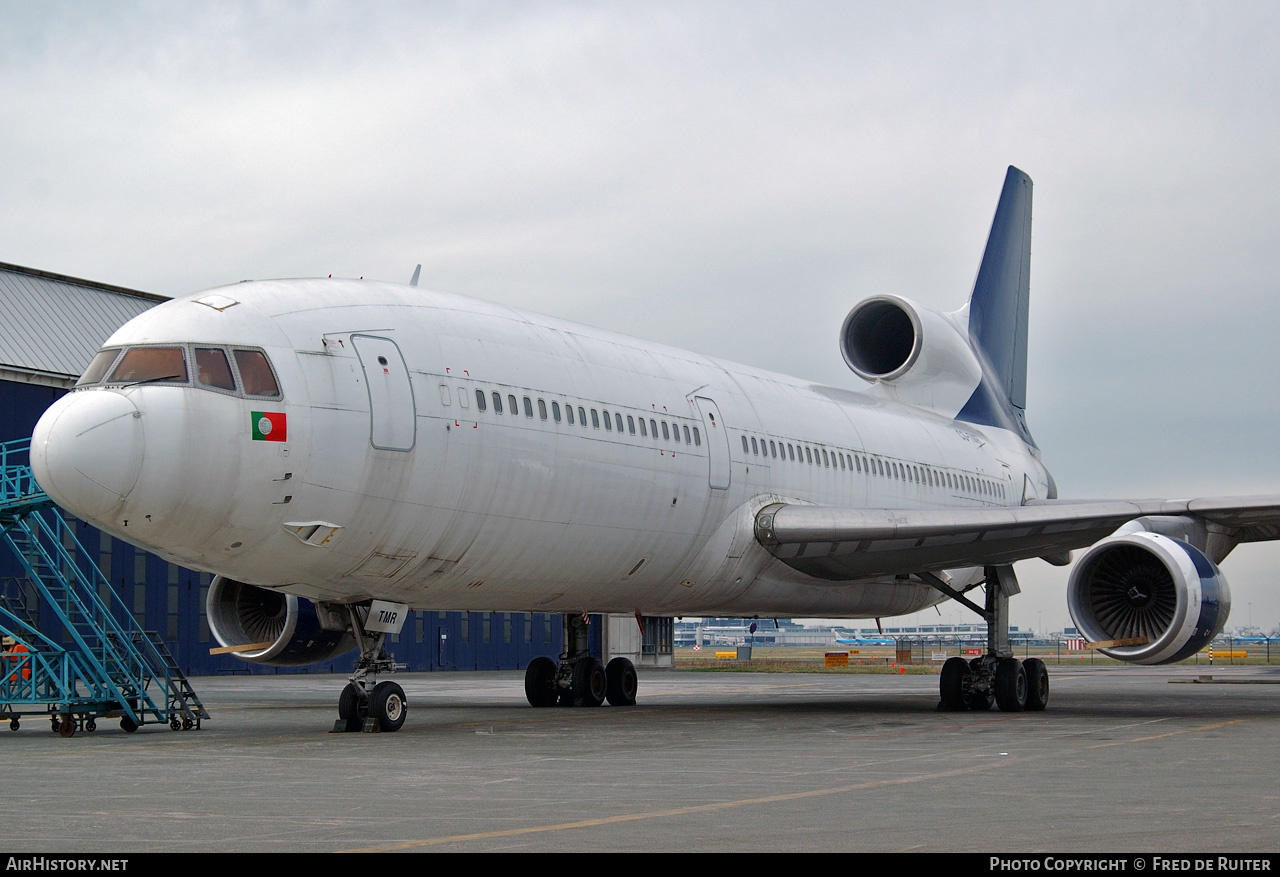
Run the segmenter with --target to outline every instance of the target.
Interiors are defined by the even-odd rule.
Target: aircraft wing
[[[1002,565],[1033,557],[1051,557],[1095,543],[1129,521],[1144,516],[1189,516],[1212,524],[1231,544],[1280,539],[1280,495],[1178,500],[1048,500],[1022,506],[973,509],[862,509],[790,504],[769,505],[756,516],[756,539],[773,555],[794,569],[818,578],[840,581],[968,566]]]

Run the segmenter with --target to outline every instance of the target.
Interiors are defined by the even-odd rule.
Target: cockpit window
[[[234,354],[237,367],[244,385],[244,391],[247,395],[264,396],[280,396],[279,388],[266,356],[261,351],[234,349]]]
[[[82,386],[95,384],[99,382],[120,353],[120,349],[106,349],[98,352],[75,385]]]
[[[197,379],[199,384],[224,390],[235,391],[235,383],[226,354],[221,348],[207,348],[195,347],[195,354],[197,369]]]
[[[167,382],[184,383],[188,380],[187,366],[183,349],[179,347],[144,347],[128,350],[112,373],[109,382],[114,383]]]

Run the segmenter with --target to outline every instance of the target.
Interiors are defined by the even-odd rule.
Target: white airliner
[[[958,599],[988,620],[988,654],[970,662],[952,657],[941,675],[941,705],[948,709],[1044,709],[1048,699],[1048,672],[1040,660],[1017,661],[1008,650],[1006,601],[1018,590],[1011,563],[1036,556],[1062,565],[1072,549],[1095,546],[1077,563],[1067,588],[1071,614],[1082,634],[1122,660],[1157,664],[1189,657],[1223,628],[1229,609],[1228,587],[1215,565],[1239,542],[1280,537],[1280,497],[1134,502],[1061,500],[1024,421],[1032,182],[1010,167],[970,301],[948,315],[896,295],[877,295],[853,307],[838,335],[845,361],[870,386],[863,392],[825,386],[486,302],[387,283],[328,279],[245,282],[169,301],[128,322],[107,341],[76,387],[46,412],[33,436],[32,461],[38,481],[60,505],[105,531],[187,567],[216,573],[207,608],[215,637],[250,662],[304,665],[359,647],[362,655],[339,703],[340,720],[354,730],[370,715],[391,731],[405,720],[405,693],[377,676],[395,668],[382,646],[410,609],[565,612],[565,649],[559,663],[540,657],[525,672],[530,703],[634,704],[637,673],[625,658],[603,667],[586,649],[585,614],[887,617]],[[963,595],[984,585],[979,603]]]

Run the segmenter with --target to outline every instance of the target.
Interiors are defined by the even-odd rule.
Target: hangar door
[[[402,355],[394,341],[386,337],[352,334],[351,339],[363,370],[369,395],[371,423],[371,444],[378,449],[407,451],[413,448],[416,435],[415,403],[408,370]]]

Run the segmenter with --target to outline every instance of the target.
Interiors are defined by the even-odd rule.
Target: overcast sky
[[[421,261],[425,286],[478,296],[821,381],[856,387],[835,345],[842,316],[866,295],[897,292],[950,311],[967,297],[1007,165],[1016,164],[1035,180],[1028,422],[1065,497],[1118,497],[1280,492],[1280,346],[1273,341],[1280,324],[1280,7],[1273,3],[478,3],[0,3],[0,260],[173,296],[240,279],[331,274],[405,281]],[[1223,565],[1236,597],[1233,624],[1280,622],[1280,546],[1242,546]],[[1018,565],[1025,595],[1013,601],[1015,624],[1067,624],[1063,573],[1033,560]]]

